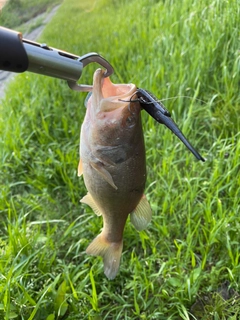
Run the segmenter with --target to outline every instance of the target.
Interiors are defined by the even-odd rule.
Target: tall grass
[[[153,219],[148,229],[138,233],[128,222],[124,235],[124,250],[119,274],[114,281],[108,281],[103,274],[101,258],[87,256],[84,251],[88,243],[100,232],[101,222],[89,209],[79,204],[79,200],[86,192],[83,181],[77,178],[79,131],[85,113],[84,102],[85,94],[71,91],[65,82],[27,73],[19,76],[10,84],[0,108],[0,163],[1,173],[0,208],[1,212],[0,245],[0,312],[3,319],[164,319],[239,319],[239,284],[240,280],[239,259],[240,163],[239,115],[240,109],[239,80],[240,59],[239,46],[239,2],[231,0],[137,1],[87,1],[69,0],[64,2],[39,40],[52,46],[80,55],[93,51],[99,52],[113,64],[116,73],[111,77],[114,82],[129,83],[148,89],[162,99],[181,129],[207,161],[200,164],[169,130],[155,122],[146,114],[142,114],[146,148],[148,176],[146,193],[153,210]],[[83,72],[80,83],[91,83],[96,65],[88,65]]]
[[[18,30],[23,31],[21,26],[19,30],[19,26],[40,14],[48,10],[55,5],[59,4],[62,1],[60,0],[8,0],[3,8],[0,13],[0,25],[9,28],[14,28],[18,27]]]

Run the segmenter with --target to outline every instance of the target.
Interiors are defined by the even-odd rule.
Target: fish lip
[[[99,68],[94,72],[93,81],[93,90],[90,92],[88,94],[85,99],[85,100],[84,104],[87,109],[92,99],[103,99],[102,88],[104,79],[104,75],[105,71],[100,68]],[[98,97],[96,97],[96,93],[98,93]],[[95,102],[98,103],[98,101]]]
[[[103,70],[100,68],[99,68],[95,71],[93,79],[93,92],[97,92],[102,94],[103,97],[102,90],[104,79],[104,70]]]

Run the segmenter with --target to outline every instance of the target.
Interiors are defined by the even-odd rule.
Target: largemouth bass
[[[94,73],[92,97],[88,100],[86,114],[81,128],[80,141],[80,160],[78,168],[78,176],[82,175],[88,192],[80,201],[90,206],[97,215],[102,215],[103,221],[103,230],[90,244],[86,250],[89,255],[102,256],[104,264],[104,273],[110,279],[114,279],[119,268],[123,244],[123,232],[129,213],[131,221],[137,230],[141,230],[147,227],[151,219],[151,208],[144,194],[143,195],[146,179],[146,171],[145,150],[141,119],[141,106],[135,96],[137,87],[133,84],[113,84],[109,78],[104,78],[104,71],[99,69]]]

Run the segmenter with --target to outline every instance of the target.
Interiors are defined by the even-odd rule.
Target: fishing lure
[[[168,127],[185,145],[194,155],[197,159],[202,161],[204,162],[205,160],[196,150],[186,138],[173,120],[170,113],[158,99],[151,93],[147,90],[142,89],[138,88],[136,92],[138,99],[139,102],[142,108],[146,111],[158,122]]]

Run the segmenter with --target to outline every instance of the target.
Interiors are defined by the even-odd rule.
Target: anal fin
[[[150,223],[152,215],[152,211],[149,203],[145,195],[143,195],[139,203],[135,209],[130,215],[130,220],[136,229],[140,231],[146,228],[149,223]]]
[[[116,186],[110,173],[104,168],[104,164],[100,162],[90,162],[90,164],[92,167],[93,168],[101,175],[103,179],[107,182],[116,190],[117,190],[117,186]]]
[[[88,194],[84,196],[80,201],[82,203],[84,203],[90,206],[93,210],[97,216],[101,216],[102,214],[101,210],[98,207],[96,203],[90,193],[86,193]]]
[[[93,240],[87,248],[86,251],[87,254],[95,256],[100,256],[103,258],[104,266],[104,272],[108,279],[114,279],[116,276],[119,268],[122,251],[123,243],[122,241],[116,243],[114,242],[108,242],[101,233]]]

